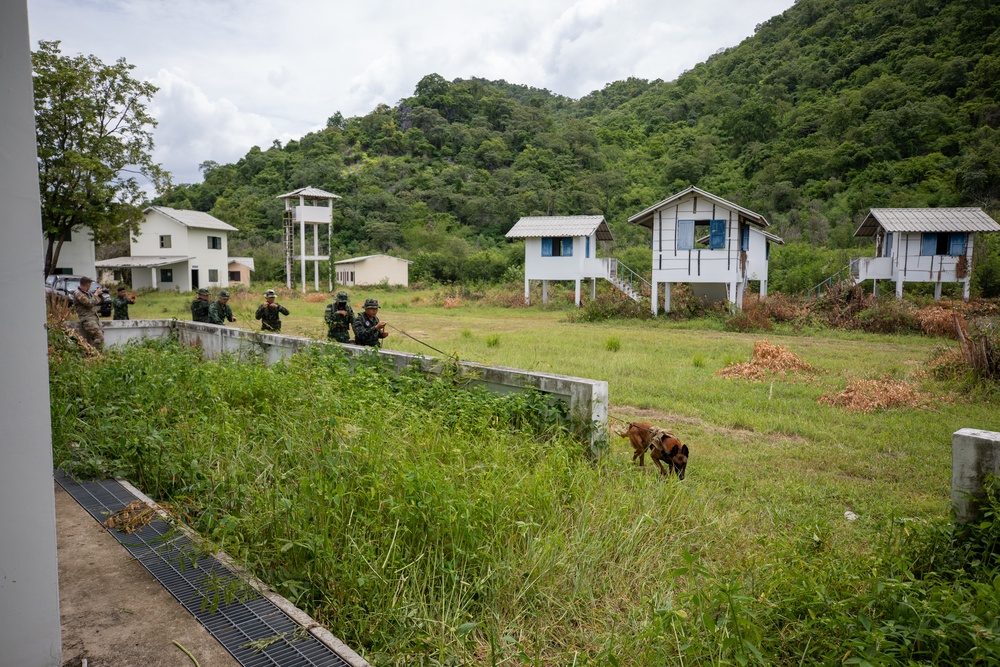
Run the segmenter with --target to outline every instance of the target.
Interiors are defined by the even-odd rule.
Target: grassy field
[[[404,569],[392,570],[396,536],[391,525],[372,535],[372,571],[384,582],[373,603],[394,607],[409,599],[409,611],[373,613],[390,625],[414,626],[396,636],[319,606],[312,610],[379,664],[781,664],[825,664],[837,655],[847,664],[904,664],[918,656],[921,638],[894,638],[897,626],[882,617],[897,601],[883,597],[911,580],[913,564],[899,551],[915,525],[939,525],[950,516],[951,433],[965,426],[1000,431],[1000,402],[995,391],[970,394],[927,374],[927,363],[948,340],[917,336],[884,336],[828,330],[805,333],[779,329],[765,336],[815,368],[814,372],[772,377],[760,382],[724,379],[715,373],[733,362],[746,362],[761,335],[726,333],[718,320],[571,323],[567,304],[527,308],[502,308],[446,297],[438,292],[375,291],[351,294],[356,305],[371,295],[383,302],[379,316],[392,327],[385,348],[437,355],[402,332],[463,360],[607,380],[614,419],[649,421],[672,430],[692,451],[685,482],[658,477],[655,467],[635,468],[627,441],[613,436],[606,456],[597,463],[552,452],[494,455],[495,463],[455,463],[452,451],[477,445],[435,428],[431,438],[409,423],[414,469],[420,483],[450,489],[459,497],[471,492],[499,519],[490,546],[471,540],[469,548],[489,550],[486,579],[495,582],[486,608],[475,582],[418,594]],[[925,406],[864,414],[822,404],[816,398],[843,390],[852,379],[885,377],[911,382],[926,395]],[[283,332],[325,339],[322,302],[284,293],[278,301],[290,309]],[[187,316],[191,295],[146,294],[131,309],[133,318]],[[263,288],[232,300],[239,326],[254,328],[253,314]],[[927,618],[939,619],[980,598],[974,590],[951,601],[938,599]],[[996,598],[988,614],[974,617],[986,633],[972,644],[996,641]],[[281,591],[306,603],[317,595],[274,580],[274,565],[262,567]],[[936,664],[969,664],[946,653],[932,656]],[[518,447],[479,433],[491,446]],[[904,646],[897,659],[880,644]],[[481,486],[467,487],[463,476],[481,480]],[[246,558],[239,543],[222,543]],[[471,523],[488,520],[472,510]],[[378,437],[379,421],[367,425]]]

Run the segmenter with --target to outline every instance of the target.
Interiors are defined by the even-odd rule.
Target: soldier
[[[269,331],[280,332],[281,328],[281,322],[279,314],[287,316],[291,313],[284,307],[275,303],[276,293],[272,288],[265,292],[265,303],[261,304],[258,308],[255,315],[256,319],[262,321],[262,331]]]
[[[99,316],[99,308],[102,302],[101,295],[104,289],[99,287],[92,296],[89,292],[92,280],[85,276],[80,279],[79,286],[73,295],[73,307],[79,320],[79,331],[87,342],[99,351],[103,351],[104,337]]]
[[[355,338],[355,344],[364,346],[381,347],[381,340],[389,336],[388,332],[384,331],[386,323],[380,322],[377,316],[379,305],[377,299],[369,298],[364,303],[364,312],[355,319],[353,326]]]
[[[350,343],[350,330],[354,322],[354,313],[349,301],[348,293],[340,290],[335,297],[335,302],[327,305],[325,312],[324,319],[328,327],[328,338],[343,343]]]
[[[237,318],[233,316],[233,314],[228,302],[230,295],[228,291],[224,290],[219,292],[217,301],[210,304],[209,309],[209,320],[211,324],[224,325],[226,321],[232,322],[236,322]]]
[[[135,304],[136,295],[128,296],[125,286],[120,286],[117,290],[117,295],[113,302],[113,320],[130,320],[128,310],[129,304]]]
[[[192,302],[191,306],[192,320],[198,322],[210,323],[209,312],[210,307],[209,296],[209,290],[206,288],[200,288],[197,292],[197,298]]]

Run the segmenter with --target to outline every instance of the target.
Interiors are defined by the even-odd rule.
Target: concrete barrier
[[[390,350],[376,350],[381,358],[398,372],[416,364],[425,372],[439,374],[446,369],[454,369],[460,377],[474,385],[482,385],[494,392],[518,392],[534,390],[554,396],[566,404],[575,432],[595,456],[600,455],[607,446],[608,430],[608,383],[603,381],[460,361],[456,364],[415,354]],[[181,344],[201,347],[206,358],[215,358],[223,354],[230,354],[245,358],[262,358],[269,364],[288,358],[296,352],[312,345],[337,345],[350,355],[372,354],[372,348],[347,344],[331,343],[303,337],[280,334],[271,334],[203,323],[171,319],[167,320],[150,320],[102,321],[106,346],[111,347],[146,338],[165,338],[176,334]]]
[[[952,476],[951,497],[957,522],[964,523],[975,520],[979,514],[979,501],[985,497],[984,484],[986,477],[991,474],[1000,476],[1000,432],[964,428],[953,433],[952,456]]]

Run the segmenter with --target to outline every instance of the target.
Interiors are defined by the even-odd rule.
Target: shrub
[[[642,302],[638,303],[624,295],[616,292],[609,292],[598,295],[595,299],[586,302],[583,308],[569,316],[570,321],[593,322],[621,319],[650,319],[652,315],[648,307],[648,303]]]

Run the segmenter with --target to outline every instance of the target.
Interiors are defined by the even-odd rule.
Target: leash
[[[442,351],[396,327],[390,324],[386,323],[386,326],[417,342],[446,357],[456,359],[458,358],[453,354],[449,354]]]

